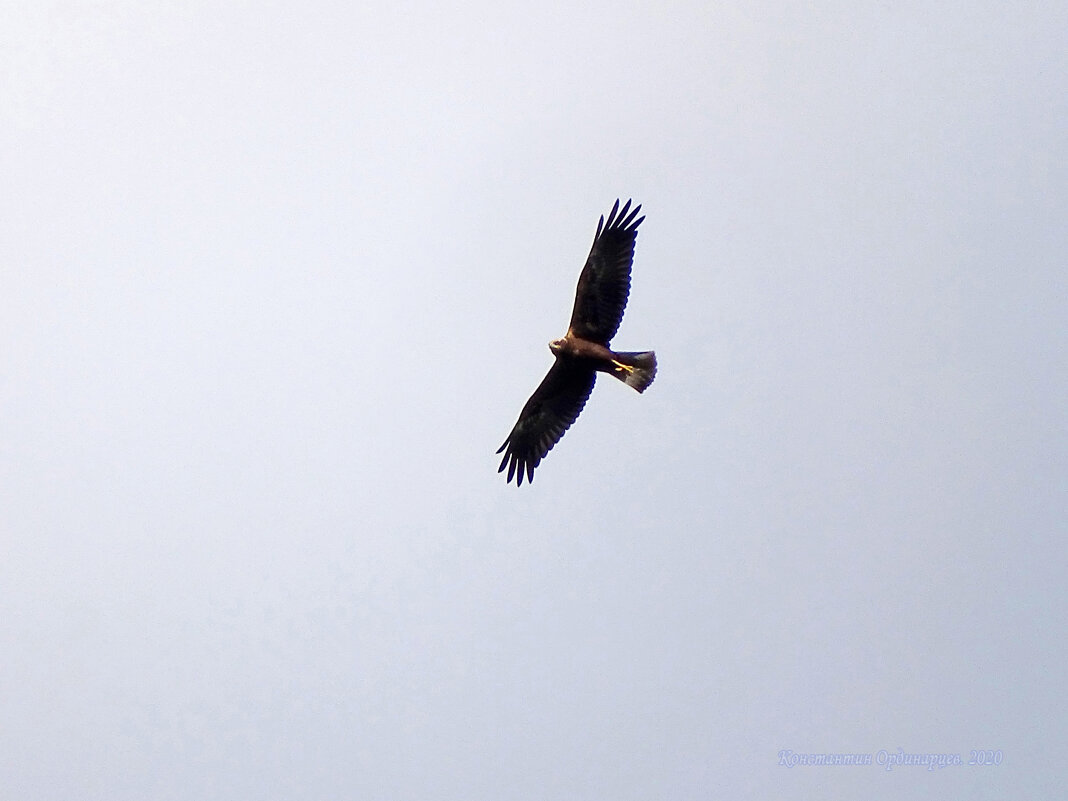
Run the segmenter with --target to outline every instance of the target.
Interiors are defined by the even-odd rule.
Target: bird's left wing
[[[642,206],[632,208],[629,199],[620,211],[618,199],[606,220],[601,217],[591,250],[579,278],[570,326],[571,333],[581,338],[607,345],[618,329],[628,300],[634,249],[638,227],[645,218],[637,216]]]
[[[502,472],[508,466],[507,481],[511,481],[518,471],[517,486],[522,486],[525,474],[528,482],[532,482],[534,469],[559,440],[581,412],[592,390],[596,375],[594,370],[558,359],[525,405],[514,428],[496,453],[505,452],[498,472]]]

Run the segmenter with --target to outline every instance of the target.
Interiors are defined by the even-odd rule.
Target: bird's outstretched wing
[[[534,469],[559,440],[581,412],[594,386],[595,372],[591,369],[557,359],[541,383],[524,406],[516,425],[496,453],[506,451],[499,468],[500,473],[508,466],[508,482],[518,473],[517,486],[522,486],[525,474],[528,482],[532,482]]]
[[[591,250],[578,282],[575,303],[570,324],[570,333],[578,337],[607,345],[619,327],[629,295],[632,263],[637,229],[645,217],[637,217],[642,206],[631,207],[630,199],[620,211],[618,199],[606,220],[601,217]]]

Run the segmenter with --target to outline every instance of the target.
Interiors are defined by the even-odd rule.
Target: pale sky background
[[[1044,799],[1063,793],[1067,723],[1068,336],[1068,5],[969,3],[470,3],[3,3],[0,50],[0,799],[457,799]],[[630,304],[615,346],[658,350],[660,375],[644,396],[606,379],[528,487],[505,485],[494,453],[553,359],[545,344],[566,330],[576,280],[598,221],[618,196],[644,204]],[[1002,751],[999,767],[780,767],[778,753],[878,753]]]

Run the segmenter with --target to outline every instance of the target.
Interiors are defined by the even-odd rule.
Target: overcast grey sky
[[[0,797],[7,799],[399,799],[1052,798],[1062,791],[1068,723],[1065,521],[1068,517],[1068,276],[1068,7],[1063,3],[702,3],[464,4],[4,2],[0,29]],[[606,379],[528,488],[506,485],[493,454],[553,359],[545,344],[565,331],[575,284],[599,218],[618,196],[644,204],[630,304],[615,346],[658,350],[660,375],[644,396]],[[882,767],[876,758],[1000,749],[1000,766]],[[783,766],[781,753],[870,755],[871,766]]]

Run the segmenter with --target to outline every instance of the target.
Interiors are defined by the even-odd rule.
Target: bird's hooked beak
[[[548,342],[549,348],[554,355],[559,353],[563,350],[564,344],[562,339],[558,339]]]

